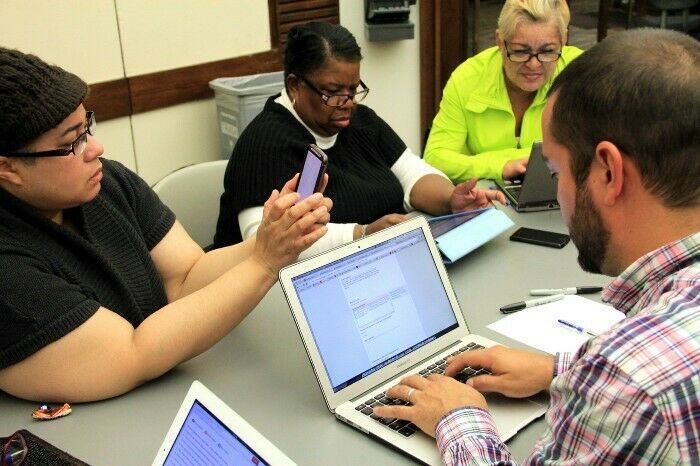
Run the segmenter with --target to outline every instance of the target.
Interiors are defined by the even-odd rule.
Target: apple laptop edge
[[[374,403],[393,403],[381,394],[408,374],[434,372],[444,366],[445,358],[461,351],[496,345],[494,341],[470,333],[425,218],[417,217],[324,253],[286,267],[280,271],[280,281],[328,408],[340,420],[428,464],[442,464],[434,439],[405,423],[370,416]],[[488,395],[487,400],[500,435],[505,440],[532,421],[544,414],[546,406],[528,399],[513,399]]]

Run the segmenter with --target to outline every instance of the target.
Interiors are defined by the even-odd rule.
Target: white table
[[[280,287],[276,285],[246,320],[208,352],[180,366],[164,376],[120,397],[102,402],[74,405],[72,415],[50,422],[33,421],[30,416],[37,404],[16,399],[0,392],[0,435],[8,435],[18,429],[25,428],[91,464],[99,465],[150,464],[192,380],[197,379],[201,381],[300,465],[380,464],[385,465],[411,464],[412,460],[336,420],[327,409]],[[583,273],[576,262],[577,251],[572,243],[560,250],[509,241],[508,236],[518,226],[541,228],[566,233],[559,211],[518,214],[506,206],[505,210],[516,223],[515,227],[467,256],[448,270],[466,319],[472,331],[514,347],[524,346],[487,329],[486,325],[502,317],[498,310],[501,305],[526,298],[529,289],[589,285],[606,285],[609,278]],[[517,460],[524,459],[543,430],[545,421],[539,420],[527,427],[508,443]]]

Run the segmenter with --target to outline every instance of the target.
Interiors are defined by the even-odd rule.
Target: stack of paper
[[[489,325],[488,328],[523,343],[551,354],[559,352],[574,352],[591,337],[588,333],[579,332],[560,323],[561,320],[597,335],[605,331],[624,318],[624,314],[608,305],[598,303],[576,295],[567,295],[561,300],[525,309],[509,315]]]

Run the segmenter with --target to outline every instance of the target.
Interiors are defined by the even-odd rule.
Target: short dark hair
[[[549,91],[549,96],[557,94],[552,114],[551,133],[557,141],[568,149],[571,155],[571,170],[578,186],[584,183],[588,176],[596,145],[602,141],[610,141],[633,160],[639,170],[645,187],[668,207],[690,206],[700,203],[700,79],[700,42],[682,33],[657,29],[635,29],[613,34],[577,58],[557,77]]]
[[[303,77],[307,76],[321,68],[331,59],[352,63],[356,63],[362,60],[361,50],[354,36],[344,27],[336,24],[321,22],[309,22],[294,27],[289,31],[284,55],[284,72],[285,82],[288,75],[293,74]]]

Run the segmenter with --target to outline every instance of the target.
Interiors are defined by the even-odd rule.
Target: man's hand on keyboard
[[[477,375],[465,382],[480,392],[497,392],[513,398],[522,398],[530,396],[548,388],[553,378],[554,360],[552,356],[538,354],[499,346],[489,348],[465,352],[447,359],[448,366],[445,370],[445,376],[455,377],[466,367],[481,367],[489,370],[492,375]]]
[[[476,390],[452,378],[440,375],[432,374],[425,378],[419,375],[414,375],[406,377],[397,385],[388,390],[386,394],[391,397],[408,401],[412,404],[405,406],[383,406],[374,408],[374,414],[387,418],[396,418],[411,421],[427,434],[434,437],[437,423],[444,415],[455,409],[467,406],[477,407],[487,410],[488,406],[483,396]]]

